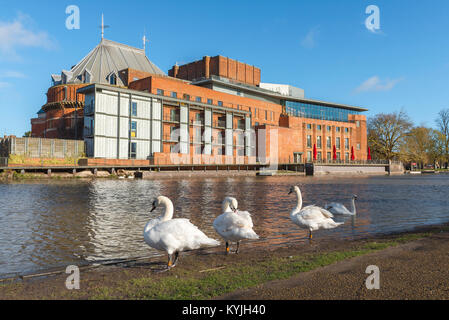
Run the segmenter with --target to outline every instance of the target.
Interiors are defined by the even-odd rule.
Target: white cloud
[[[10,83],[6,82],[1,82],[0,80],[0,89],[10,87]]]
[[[318,27],[313,27],[315,28],[311,29],[303,39],[301,42],[301,45],[306,48],[309,49],[311,49],[315,47],[316,45],[316,39],[319,34],[319,30]]]
[[[356,93],[365,92],[372,92],[389,91],[393,89],[397,84],[403,80],[403,78],[393,79],[388,79],[382,80],[377,76],[373,76],[365,81],[358,87],[355,90]]]
[[[14,71],[7,71],[0,73],[0,78],[12,78],[21,79],[26,78],[28,77],[24,74],[20,72]]]
[[[18,58],[17,49],[25,47],[30,47],[50,49],[54,48],[55,45],[46,31],[36,31],[31,27],[32,21],[30,17],[20,13],[15,20],[11,22],[0,21],[0,54],[5,57],[10,58]]]

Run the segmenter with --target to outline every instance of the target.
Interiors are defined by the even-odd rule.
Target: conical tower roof
[[[68,83],[80,83],[84,82],[93,83],[100,83],[105,84],[110,83],[109,78],[111,74],[115,74],[117,79],[117,85],[124,85],[118,75],[118,72],[128,68],[146,72],[157,75],[165,75],[165,73],[147,58],[143,49],[140,49],[108,40],[102,39],[99,45],[95,47],[92,51],[69,71],[63,71],[62,81]],[[86,71],[88,74],[88,79],[86,82]]]

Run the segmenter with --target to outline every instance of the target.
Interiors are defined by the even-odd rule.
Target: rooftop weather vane
[[[104,30],[105,28],[109,28],[111,26],[107,25],[104,25],[104,16],[102,12],[102,19],[101,26],[99,26],[101,29],[101,39],[105,38],[104,37]]]
[[[150,43],[149,42],[149,40],[146,36],[146,30],[144,30],[144,35],[142,39],[143,41],[143,49],[145,53],[146,51],[146,42]]]

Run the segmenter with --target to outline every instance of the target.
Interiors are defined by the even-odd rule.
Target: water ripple
[[[175,217],[189,219],[211,237],[219,238],[211,224],[220,211],[221,201],[226,195],[238,198],[240,209],[249,211],[253,216],[256,232],[261,236],[261,240],[245,244],[246,247],[257,246],[281,246],[304,241],[307,233],[291,223],[289,213],[295,204],[295,198],[288,194],[290,185],[299,185],[303,191],[304,205],[314,204],[321,205],[333,201],[341,202],[348,206],[351,195],[358,194],[357,210],[358,214],[355,219],[337,217],[336,221],[345,221],[344,225],[336,229],[316,232],[316,238],[346,238],[353,239],[372,234],[406,230],[421,226],[449,221],[449,200],[447,196],[449,175],[352,178],[263,177],[247,177],[187,179],[163,179],[151,181],[105,180],[81,181],[58,181],[7,183],[0,183],[0,276],[98,260],[134,257],[161,254],[145,245],[142,232],[147,221],[161,214],[160,210],[150,213],[151,200],[162,193],[174,201]]]

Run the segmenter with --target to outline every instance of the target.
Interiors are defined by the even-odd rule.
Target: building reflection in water
[[[449,220],[447,191],[449,180],[439,176],[423,177],[315,178],[280,176],[268,177],[172,178],[152,180],[112,180],[32,182],[0,185],[0,275],[31,271],[92,261],[162,254],[144,244],[142,232],[147,222],[163,213],[162,208],[150,213],[151,201],[159,195],[168,196],[174,202],[175,218],[188,218],[210,237],[221,240],[211,224],[221,212],[221,201],[227,196],[238,198],[240,210],[249,211],[252,215],[256,231],[262,239],[245,243],[244,248],[259,246],[275,248],[296,243],[306,244],[307,231],[300,229],[290,221],[289,215],[296,202],[295,197],[287,194],[291,185],[299,185],[303,194],[304,206],[313,204],[321,206],[329,202],[341,202],[350,209],[352,194],[358,194],[356,218],[336,216],[336,221],[346,221],[344,225],[335,229],[315,232],[316,239],[355,239],[372,234],[406,230],[422,225],[439,223]]]

